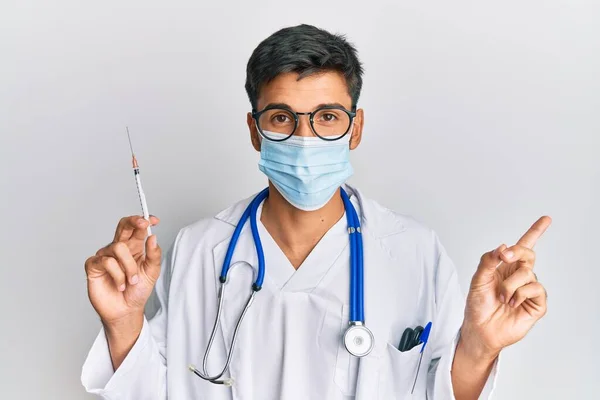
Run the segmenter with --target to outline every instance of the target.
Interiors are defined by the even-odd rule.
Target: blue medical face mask
[[[306,211],[313,211],[321,208],[332,198],[336,191],[353,173],[353,169],[349,161],[349,143],[352,130],[352,126],[349,133],[341,139],[334,141],[326,141],[314,136],[310,137],[292,136],[288,139],[280,142],[263,139],[261,143],[261,157],[259,163],[259,168],[269,179],[285,199],[296,208]],[[264,132],[271,137],[286,136],[281,134],[270,132]]]

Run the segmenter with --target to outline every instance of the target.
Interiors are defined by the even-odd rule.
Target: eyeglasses
[[[355,109],[349,111],[340,106],[327,106],[321,107],[312,112],[295,112],[289,108],[278,106],[270,106],[260,111],[252,110],[252,116],[255,120],[260,133],[264,138],[274,141],[283,141],[292,136],[298,127],[300,115],[308,115],[311,128],[316,136],[326,141],[334,141],[340,139],[348,133],[353,120],[356,115]]]

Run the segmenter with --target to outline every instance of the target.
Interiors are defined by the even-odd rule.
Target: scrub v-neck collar
[[[346,215],[345,213],[325,234],[308,255],[299,267],[295,269],[287,257],[264,226],[260,220],[263,204],[262,202],[257,209],[257,224],[265,255],[265,265],[266,275],[281,291],[310,291],[318,285],[329,269],[333,267],[340,256],[349,244]],[[346,265],[349,265],[349,260],[346,260]]]

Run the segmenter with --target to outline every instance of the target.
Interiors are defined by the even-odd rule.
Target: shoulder
[[[371,236],[388,249],[391,256],[395,258],[402,258],[401,253],[408,251],[416,252],[430,261],[435,262],[439,255],[442,248],[436,231],[422,221],[408,214],[393,210],[366,196],[362,191],[352,188],[353,193],[357,196],[361,209],[365,233]]]
[[[229,238],[236,227],[239,220],[243,212],[254,196],[241,200],[226,208],[221,211],[214,216],[209,218],[204,218],[194,222],[182,228],[179,232],[175,240],[173,247],[178,253],[185,252],[189,252],[195,249],[211,249],[224,240]]]

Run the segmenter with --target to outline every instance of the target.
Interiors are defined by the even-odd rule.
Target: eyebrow
[[[274,107],[275,108],[285,108],[293,110],[293,108],[289,105],[285,103],[268,103],[264,108]],[[318,105],[314,108],[315,110],[324,107],[330,107],[334,106],[339,107],[346,109],[341,103],[335,102],[333,103],[322,103]]]

